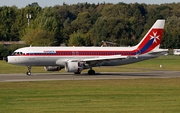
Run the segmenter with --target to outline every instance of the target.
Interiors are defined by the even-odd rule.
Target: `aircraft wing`
[[[110,55],[112,56],[101,56],[93,58],[85,59],[80,60],[83,62],[86,62],[88,64],[95,64],[105,61],[118,60],[120,60],[128,58],[128,56],[114,55]]]

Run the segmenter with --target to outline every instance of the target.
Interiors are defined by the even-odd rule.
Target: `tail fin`
[[[157,20],[151,28],[143,38],[137,46],[136,44],[136,47],[141,54],[149,52],[153,50],[154,49],[158,49],[160,45],[162,38],[163,31],[165,23],[165,20]]]

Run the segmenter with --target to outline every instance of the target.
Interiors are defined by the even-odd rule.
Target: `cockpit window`
[[[24,53],[20,52],[14,52],[12,53],[13,57],[15,55],[24,55]]]

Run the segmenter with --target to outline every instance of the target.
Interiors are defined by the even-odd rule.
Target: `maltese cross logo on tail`
[[[163,29],[156,29],[152,30],[152,31],[149,35],[150,39],[148,40],[153,40],[153,42],[151,46],[149,47],[153,49],[154,48],[158,45],[160,44],[162,37],[162,35]]]
[[[157,37],[157,32],[153,32],[153,37],[151,34],[150,37],[151,37],[150,40],[153,39],[153,43],[157,43],[157,39],[158,40],[160,41],[159,37],[161,36],[159,34]]]

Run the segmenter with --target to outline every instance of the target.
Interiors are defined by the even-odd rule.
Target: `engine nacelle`
[[[71,61],[67,61],[65,64],[65,70],[68,72],[81,72],[83,70],[84,64],[81,62],[79,62],[75,60],[69,60]]]
[[[61,67],[59,66],[44,66],[44,69],[47,71],[57,71],[61,70]]]

